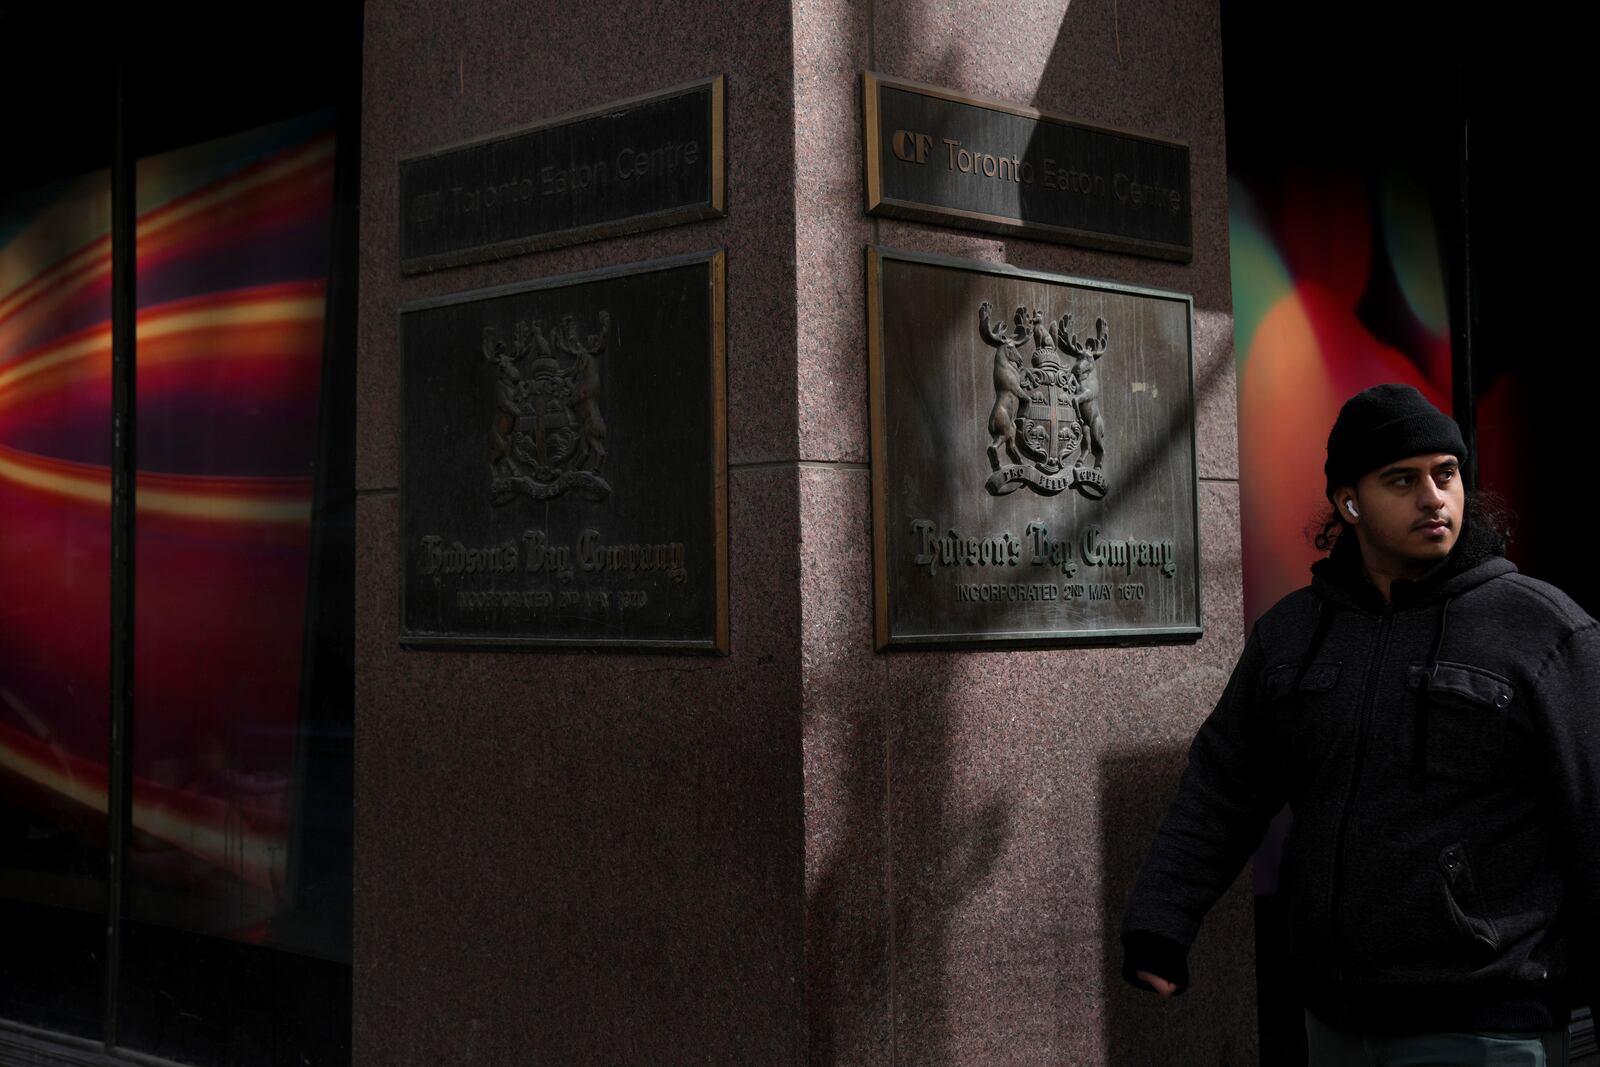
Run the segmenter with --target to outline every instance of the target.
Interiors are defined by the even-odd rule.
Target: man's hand
[[[1136,976],[1143,981],[1162,997],[1170,997],[1177,991],[1177,986],[1172,982],[1146,971],[1135,971]]]

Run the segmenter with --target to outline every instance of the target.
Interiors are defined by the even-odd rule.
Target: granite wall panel
[[[1247,893],[1236,887],[1219,906],[1196,949],[1197,988],[1180,1002],[1162,1003],[1123,984],[1116,935],[1123,897],[1179,771],[1189,738],[1222,689],[1242,642],[1235,405],[1219,18],[1215,2],[1174,2],[1133,11],[1110,0],[950,6],[880,0],[861,12],[836,4],[805,5],[796,16],[796,156],[799,437],[804,472],[801,495],[808,923],[812,1063],[979,1064],[1250,1062],[1255,1044],[1252,944]],[[869,529],[871,473],[860,464],[868,445],[863,247],[869,243],[1194,293],[1205,638],[1196,644],[1097,649],[872,653]],[[804,164],[862,148],[860,71],[870,70],[1185,142],[1191,148],[1194,258],[1188,265],[864,216],[860,163],[845,175]],[[846,868],[867,885],[838,889]],[[855,947],[853,958],[823,958],[839,945]]]
[[[735,471],[732,488],[733,657],[413,651],[397,646],[397,496],[365,493],[358,512],[357,828],[356,1043],[358,1063],[392,1065],[451,1063],[669,1063],[693,1048],[703,1062],[796,1063],[801,1047],[801,868],[794,578],[786,550],[794,541],[792,469]]]
[[[395,1],[365,6],[357,485],[359,489],[356,1049],[359,1064],[795,1062],[804,1046],[798,600],[795,581],[796,489],[795,444],[794,373],[791,25],[787,7],[697,0],[653,5],[439,4]],[[402,650],[397,643],[398,307],[415,299],[715,248],[727,249],[731,657]],[[716,74],[726,74],[728,218],[412,276],[399,272],[397,166],[407,156]]]
[[[1216,0],[1177,0],[1143,8],[1102,0],[946,5],[890,0],[772,5],[686,0],[651,5],[433,4],[387,0],[366,5],[359,340],[356,1062],[387,1067],[440,1062],[937,1064],[1243,1062],[1254,1045],[1248,913],[1241,891],[1230,892],[1196,947],[1196,989],[1178,1003],[1161,1003],[1120,983],[1114,934],[1121,901],[1196,726],[1219,692],[1242,641],[1220,47]],[[870,242],[1194,293],[1206,637],[1195,645],[1054,650],[873,653],[863,248]],[[401,650],[397,639],[398,307],[413,299],[719,247],[727,249],[732,656],[723,658],[605,654]],[[864,216],[860,73],[870,69],[1184,141],[1192,150],[1195,260],[1178,264]],[[396,165],[418,152],[721,72],[728,76],[729,218],[408,277],[398,271]]]
[[[728,251],[730,461],[735,464],[794,458],[796,410],[771,398],[794,395],[794,229],[790,12],[778,5],[737,5],[728,0],[664,3],[645,9],[626,4],[581,7],[500,1],[466,5],[375,3],[366,7],[363,125],[358,444],[357,485],[363,489],[398,485],[397,308],[415,299],[721,247]],[[442,147],[719,74],[727,75],[727,177],[731,217],[408,277],[399,270],[397,173],[400,160]]]

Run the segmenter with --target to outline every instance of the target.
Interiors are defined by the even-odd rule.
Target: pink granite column
[[[806,948],[812,1064],[1147,1064],[1249,1062],[1255,1054],[1253,944],[1247,891],[1241,885],[1220,904],[1196,948],[1193,991],[1167,1004],[1123,984],[1116,935],[1122,899],[1180,769],[1189,737],[1220,692],[1242,644],[1237,472],[1219,12],[1209,0],[1151,7],[1096,0],[960,5],[829,0],[797,9],[795,20],[800,474],[807,907]],[[1194,293],[1205,638],[1195,645],[1049,651],[873,652],[863,247],[873,243]],[[860,71],[869,70],[1185,142],[1192,152],[1194,260],[1184,265],[864,217],[861,170],[820,164],[862,155]]]
[[[1241,1062],[1254,1056],[1254,1010],[1247,894],[1230,893],[1197,946],[1194,991],[1172,1004],[1122,986],[1113,941],[1121,900],[1195,728],[1218,693],[1241,643],[1235,429],[1218,11],[1214,0],[1180,0],[1159,10],[1107,0],[967,4],[872,2],[546,5],[500,1],[447,7],[390,0],[366,7],[359,340],[356,1051],[365,1067],[446,1063],[970,1064]],[[1060,651],[873,652],[863,248],[870,242],[1187,291],[1195,295],[1206,637],[1196,645]],[[413,299],[719,247],[727,249],[732,654],[728,658],[401,649],[397,641],[398,307]],[[864,217],[860,75],[869,69],[1188,142],[1193,166],[1195,261],[1182,265]],[[397,270],[396,164],[418,152],[718,73],[728,75],[729,218],[406,278]]]
[[[793,115],[789,16],[786,7],[698,0],[666,5],[489,3],[366,5],[360,277],[355,1051],[361,1067],[451,1064],[789,1064],[802,1060],[802,837],[799,713],[798,483],[795,464]],[[726,657],[402,649],[397,642],[398,307],[419,298],[716,248],[727,249],[730,567],[732,654]],[[398,268],[397,163],[409,155],[721,73],[727,75],[729,218],[404,278]]]

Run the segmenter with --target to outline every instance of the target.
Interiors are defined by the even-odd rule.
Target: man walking
[[[1312,567],[1313,583],[1278,602],[1254,627],[1223,696],[1193,741],[1186,770],[1129,898],[1122,931],[1125,978],[1166,996],[1188,986],[1187,953],[1203,917],[1241,869],[1285,801],[1295,816],[1282,865],[1295,981],[1305,1005],[1311,1065],[1545,1064],[1577,1004],[1592,1003],[1600,932],[1600,626],[1557,588],[1522,575],[1502,556],[1504,537],[1464,493],[1460,469],[1466,450],[1457,425],[1409,386],[1380,385],[1349,399],[1331,431],[1324,474],[1333,514],[1318,545],[1332,550]],[[1585,482],[1561,474],[1554,483],[1575,490]]]

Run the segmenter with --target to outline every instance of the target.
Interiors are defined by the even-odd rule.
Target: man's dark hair
[[[1503,555],[1513,535],[1515,521],[1513,512],[1503,499],[1490,490],[1469,490],[1465,495],[1462,536],[1466,536],[1467,531],[1474,531],[1474,539],[1491,555]],[[1330,505],[1318,512],[1307,529],[1308,536],[1318,550],[1332,553],[1351,524]]]

